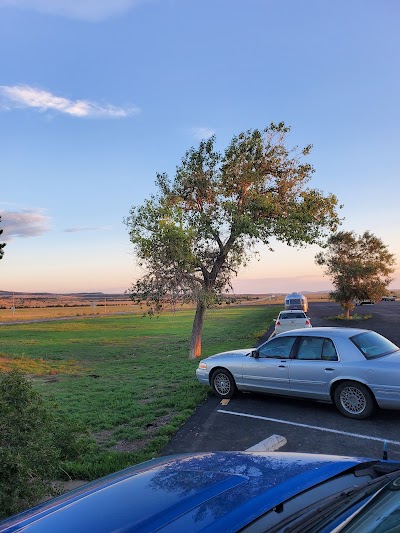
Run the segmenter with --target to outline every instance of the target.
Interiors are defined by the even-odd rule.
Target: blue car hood
[[[230,452],[218,452],[160,458],[125,470],[89,484],[14,517],[0,524],[0,531],[53,532],[58,533],[92,531],[100,532],[119,531],[152,532],[157,530],[168,531],[236,531],[257,517],[297,494],[361,463],[362,459],[309,454]]]

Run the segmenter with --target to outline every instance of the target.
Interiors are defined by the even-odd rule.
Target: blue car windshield
[[[350,339],[361,352],[366,359],[372,359],[382,357],[391,353],[398,351],[399,349],[396,345],[384,337],[373,331],[368,331],[351,337]]]
[[[347,526],[340,530],[341,532],[352,533],[379,533],[398,532],[400,528],[400,478],[397,478],[384,489],[380,491],[374,499],[365,507],[361,511]]]

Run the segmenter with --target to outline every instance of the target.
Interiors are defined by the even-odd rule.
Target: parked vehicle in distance
[[[266,531],[273,533],[285,531],[302,532],[346,531],[398,531],[398,519],[400,508],[400,462],[313,454],[238,452],[209,452],[158,458],[132,467],[93,482],[0,523],[0,532],[77,533],[122,531],[140,533],[157,531],[164,532],[255,532]]]
[[[304,328],[308,328],[312,327],[309,317],[302,311],[288,310],[286,311],[281,311],[275,321],[275,325],[274,330],[271,337],[279,334],[285,331]]]
[[[393,295],[386,295],[381,298],[381,301],[396,301],[396,297]]]
[[[307,314],[308,308],[308,303],[307,299],[304,295],[297,292],[293,292],[285,296],[285,310],[287,311],[291,310],[296,311],[303,311]]]
[[[308,303],[307,298],[303,295],[299,293],[293,292],[285,297],[285,310],[301,310],[307,313],[308,309]]]
[[[357,299],[355,300],[354,301],[354,305],[371,305],[375,303],[375,301],[371,299]]]
[[[251,348],[230,351],[214,355],[200,361],[196,374],[199,381],[205,385],[210,385],[217,396],[223,398],[231,398],[236,390],[262,392],[273,394],[333,402],[341,413],[350,418],[363,419],[370,416],[376,405],[388,409],[400,409],[400,349],[389,340],[373,331],[353,328],[315,327],[285,332],[267,341],[255,349]]]

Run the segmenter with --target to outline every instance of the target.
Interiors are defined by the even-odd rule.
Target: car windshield
[[[349,338],[361,352],[366,359],[372,359],[382,357],[391,353],[398,351],[399,349],[396,345],[384,337],[373,331],[370,331],[362,333]]]
[[[350,533],[379,533],[398,532],[400,529],[400,477],[390,483],[384,490],[380,491],[374,499],[357,514],[355,518],[346,526],[339,531]]]

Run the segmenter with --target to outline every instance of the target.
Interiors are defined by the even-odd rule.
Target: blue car
[[[400,531],[400,462],[321,455],[281,453],[217,452],[164,457],[135,466],[91,483],[8,519],[0,523],[0,532],[54,533],[73,532],[187,532],[207,531],[224,533],[240,531],[253,532],[330,532],[334,531],[376,533]]]

